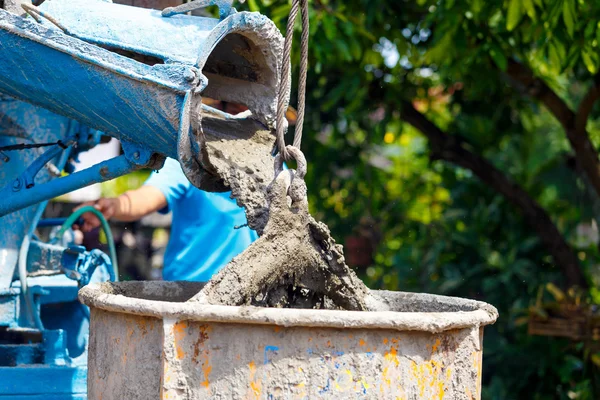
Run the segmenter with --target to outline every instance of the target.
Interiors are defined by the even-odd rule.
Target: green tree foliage
[[[312,211],[331,226],[336,238],[361,237],[374,246],[372,262],[360,270],[371,287],[428,292],[482,299],[498,307],[501,317],[496,325],[486,330],[485,349],[484,399],[585,399],[600,398],[594,345],[527,334],[524,316],[544,295],[539,289],[550,282],[564,289],[575,285],[584,289],[584,301],[599,302],[597,225],[600,220],[600,165],[597,152],[600,141],[600,115],[594,101],[600,94],[599,80],[600,3],[580,0],[315,0],[310,2],[311,38],[306,126],[303,148],[309,161],[308,185]],[[283,28],[291,5],[281,0],[249,0],[246,6],[269,16]],[[298,36],[292,65],[298,66]]]

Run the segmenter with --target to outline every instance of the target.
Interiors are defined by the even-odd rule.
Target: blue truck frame
[[[38,224],[52,225],[63,221],[41,221],[43,210],[50,199],[97,182],[107,181],[141,168],[159,169],[167,156],[178,159],[192,184],[204,171],[198,137],[203,111],[202,96],[246,105],[252,118],[273,129],[279,88],[282,45],[281,34],[269,19],[257,13],[237,12],[231,6],[231,0],[203,0],[202,5],[214,4],[219,7],[219,18],[182,15],[175,9],[160,11],[122,5],[103,0],[46,0],[38,8],[26,3],[21,14],[0,9],[0,385],[0,399],[86,399],[86,353],[89,322],[88,309],[77,301],[77,290],[91,280],[108,280],[111,263],[107,256],[97,250],[88,251],[67,241],[58,244],[43,242],[34,235]],[[79,154],[97,144],[103,134],[121,140],[124,154],[73,174],[71,163]],[[227,122],[232,116],[211,110],[212,114]]]

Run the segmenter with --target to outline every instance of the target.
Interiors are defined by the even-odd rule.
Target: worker
[[[163,280],[207,281],[233,258],[244,250],[257,238],[257,234],[248,227],[244,209],[238,206],[228,193],[209,193],[194,187],[185,176],[178,161],[167,157],[162,169],[153,172],[144,185],[137,189],[128,191],[116,198],[101,198],[97,201],[84,203],[80,206],[93,205],[108,219],[128,222],[138,220],[145,216],[155,212],[166,213],[172,211],[172,219],[170,237],[164,256]],[[83,222],[79,228],[85,233],[101,225],[99,219],[89,212],[82,216]]]
[[[102,198],[94,202],[83,203],[79,208],[88,205],[94,205],[106,218],[125,222],[136,221],[156,211],[163,213],[172,212],[172,218],[170,238],[165,253],[163,265],[163,280],[207,281],[233,258],[244,250],[259,236],[248,227],[244,210],[236,204],[230,193],[209,193],[196,188],[186,178],[178,162],[168,157],[162,169],[153,173],[141,188],[127,192],[117,198]],[[247,106],[210,99],[202,98],[205,104],[233,115],[246,111]],[[85,233],[100,226],[98,218],[89,212],[82,216],[84,221],[80,229]],[[297,111],[289,106],[285,116],[290,126],[296,125]]]

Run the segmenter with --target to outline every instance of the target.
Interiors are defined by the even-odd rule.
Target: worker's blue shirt
[[[235,200],[230,198],[230,193],[211,193],[200,190],[192,185],[185,176],[177,160],[167,158],[162,170],[153,172],[145,184],[158,188],[166,197],[168,207],[160,212],[172,211],[172,221],[170,237],[164,257],[163,280],[207,281],[233,258],[244,250],[257,238],[257,234],[245,225],[247,222],[244,210],[236,204]]]

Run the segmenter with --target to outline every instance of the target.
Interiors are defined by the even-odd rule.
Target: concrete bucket
[[[89,350],[88,396],[89,400],[132,399],[324,399],[337,398],[386,399],[480,399],[483,327],[495,322],[498,314],[494,307],[478,301],[425,294],[373,291],[374,296],[388,303],[393,311],[371,312],[240,307],[194,304],[186,301],[201,289],[202,284],[179,282],[123,282],[90,285],[80,290],[80,300],[91,308],[91,332]]]

